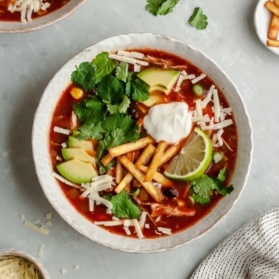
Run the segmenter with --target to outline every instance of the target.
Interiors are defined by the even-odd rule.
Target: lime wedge
[[[183,147],[180,153],[173,158],[170,164],[164,173],[164,175],[171,179],[175,180],[184,181],[193,180],[197,178],[203,174],[206,170],[211,162],[212,158],[212,145],[211,141],[205,133],[199,128],[195,128],[193,132],[190,135]]]

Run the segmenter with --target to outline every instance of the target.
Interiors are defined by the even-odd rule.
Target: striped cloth
[[[218,246],[211,253],[200,265],[196,270],[190,279],[240,279],[244,278],[251,279],[279,279],[279,208],[267,212],[258,219],[257,219],[250,222],[234,233],[225,240]]]

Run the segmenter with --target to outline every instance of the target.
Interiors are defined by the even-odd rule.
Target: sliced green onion
[[[199,97],[203,95],[204,91],[203,87],[201,85],[197,84],[195,84],[192,89],[194,94],[197,96],[199,96]]]
[[[217,151],[213,153],[212,160],[213,158],[214,163],[218,163],[218,162],[222,161],[224,156],[222,152],[219,152]]]

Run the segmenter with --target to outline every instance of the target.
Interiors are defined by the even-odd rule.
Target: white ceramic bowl
[[[86,2],[86,0],[70,0],[69,2],[60,9],[41,17],[34,19],[30,22],[23,23],[21,22],[14,22],[0,21],[0,33],[17,33],[28,32],[40,29],[51,25],[67,17],[80,8],[82,4]]]
[[[22,258],[34,264],[38,270],[41,274],[43,279],[50,279],[50,277],[48,273],[44,267],[43,267],[39,261],[32,256],[22,251],[14,249],[10,249],[8,250],[0,250],[0,257],[7,256],[12,256]]]
[[[250,168],[252,157],[252,142],[251,127],[247,112],[240,95],[236,87],[226,74],[209,58],[203,53],[190,46],[184,42],[164,36],[146,33],[148,34],[133,34],[116,36],[102,41],[86,49],[73,58],[62,67],[49,83],[43,94],[34,119],[32,141],[33,153],[37,175],[42,186],[44,192],[50,202],[60,215],[64,219],[75,229],[85,236],[94,241],[108,247],[124,251],[145,253],[163,251],[175,248],[181,246],[194,240],[201,236],[211,229],[232,209],[239,197],[244,187]],[[77,212],[67,199],[52,174],[52,166],[49,151],[49,132],[52,116],[57,103],[62,93],[68,85],[71,74],[75,69],[75,65],[77,65],[84,61],[91,61],[100,51],[110,51],[131,48],[143,48],[147,47],[155,49],[159,49],[170,52],[185,58],[190,61],[210,77],[219,87],[223,89],[229,103],[233,109],[238,129],[238,136],[239,140],[238,155],[235,171],[232,182],[235,187],[234,192],[221,200],[211,213],[193,226],[186,230],[171,236],[155,239],[134,239],[113,234],[93,224],[83,216]]]
[[[272,52],[278,55],[279,55],[279,47],[273,47],[267,46],[267,39],[270,21],[271,21],[272,13],[265,8],[264,5],[267,0],[259,0],[254,13],[254,24],[256,32],[260,40],[265,47]]]

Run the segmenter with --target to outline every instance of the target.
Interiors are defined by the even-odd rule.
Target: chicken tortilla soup
[[[32,19],[40,17],[59,9],[71,0],[0,0],[0,21],[19,21],[23,22],[32,21]]]
[[[62,95],[55,109],[50,129],[50,151],[54,175],[66,196],[76,210],[97,225],[113,233],[138,238],[152,238],[170,235],[188,228],[207,215],[222,198],[233,191],[233,187],[230,183],[236,162],[237,150],[237,130],[232,110],[220,88],[204,73],[185,59],[163,51],[151,49],[134,49],[109,53],[101,52],[90,62],[82,62],[71,75],[71,82]]]

